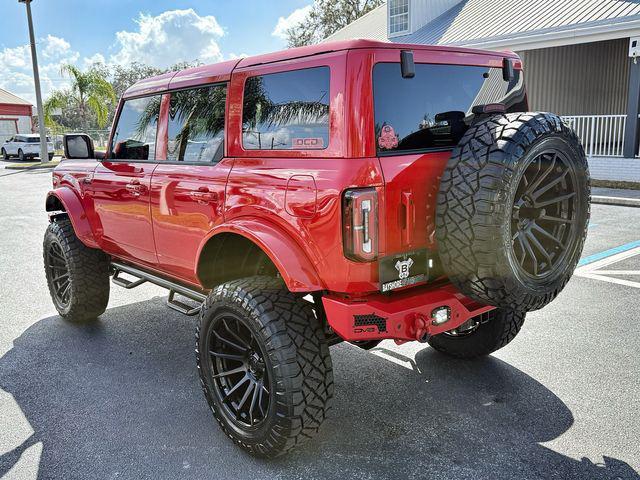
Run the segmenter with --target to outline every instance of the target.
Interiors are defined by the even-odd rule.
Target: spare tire
[[[459,290],[476,301],[502,308],[524,312],[541,308],[554,299],[570,279],[582,252],[590,211],[590,188],[588,166],[583,149],[576,135],[558,116],[547,113],[510,113],[479,117],[469,128],[452,153],[441,179],[436,212],[436,233],[439,254],[444,271]]]

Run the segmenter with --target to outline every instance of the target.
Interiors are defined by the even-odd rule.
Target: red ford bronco
[[[250,453],[270,457],[289,451],[314,435],[327,415],[333,395],[332,365],[328,347],[343,340],[368,349],[384,339],[425,342],[444,354],[465,359],[488,354],[510,343],[522,326],[526,312],[543,307],[557,296],[571,276],[582,251],[590,209],[589,175],[584,152],[574,132],[553,113],[528,113],[521,60],[512,53],[355,40],[317,45],[169,73],[138,82],[120,99],[107,152],[96,152],[88,135],[66,135],[64,160],[53,172],[53,187],[45,202],[51,220],[44,239],[45,270],[51,295],[59,315],[72,322],[93,320],[106,310],[111,282],[128,289],[148,281],[169,289],[168,306],[188,315],[199,315],[195,351],[203,390],[215,417],[226,434]]]

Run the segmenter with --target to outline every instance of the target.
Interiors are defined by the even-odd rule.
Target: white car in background
[[[17,157],[21,160],[40,156],[40,136],[37,134],[18,134],[5,141],[0,150],[0,153],[5,160],[13,156]],[[52,160],[54,153],[54,146],[49,137],[47,137],[47,145],[48,159]]]

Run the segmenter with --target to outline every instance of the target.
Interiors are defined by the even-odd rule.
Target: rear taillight
[[[343,244],[345,256],[353,260],[364,262],[376,259],[378,252],[378,208],[377,191],[373,188],[347,190],[344,194],[343,201]]]

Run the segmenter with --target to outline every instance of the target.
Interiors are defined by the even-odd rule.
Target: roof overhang
[[[602,41],[636,36],[640,36],[640,15],[613,20],[608,20],[601,22],[592,22],[582,25],[573,25],[561,28],[524,32],[503,36],[469,40],[454,43],[450,44],[467,47],[494,50],[509,49],[515,51],[521,51]]]

